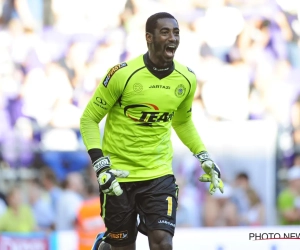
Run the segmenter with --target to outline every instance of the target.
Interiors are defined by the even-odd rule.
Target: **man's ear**
[[[146,35],[145,35],[147,43],[150,44],[148,43],[152,43],[153,39],[153,35],[151,33],[147,32],[146,31]]]

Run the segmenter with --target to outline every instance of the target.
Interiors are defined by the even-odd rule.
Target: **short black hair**
[[[157,20],[159,19],[166,18],[171,18],[175,20],[178,22],[174,16],[169,13],[165,12],[159,12],[157,13],[152,15],[147,19],[146,24],[146,32],[153,34],[157,24]]]
[[[241,172],[236,175],[236,179],[242,179],[249,180],[249,177],[247,173],[245,172]]]

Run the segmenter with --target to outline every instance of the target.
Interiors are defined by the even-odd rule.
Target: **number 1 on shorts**
[[[168,207],[167,214],[168,216],[172,216],[172,197],[170,196],[169,195],[166,199],[168,203]]]

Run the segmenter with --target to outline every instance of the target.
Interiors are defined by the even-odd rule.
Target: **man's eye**
[[[175,35],[179,35],[180,31],[179,30],[175,30],[173,31]]]

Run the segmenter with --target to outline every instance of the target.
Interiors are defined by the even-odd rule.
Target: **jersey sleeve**
[[[85,145],[87,150],[94,149],[101,149],[99,123],[105,116],[108,112],[115,104],[122,93],[123,89],[121,78],[120,76],[121,68],[128,66],[126,63],[122,63],[115,66],[109,70],[106,76],[102,79],[89,102],[84,110],[80,120],[80,131]]]
[[[190,77],[190,85],[191,85],[189,93],[180,105],[174,115],[172,121],[172,125],[177,135],[180,139],[190,150],[194,154],[198,153],[202,151],[206,151],[205,145],[204,145],[192,120],[192,106],[197,84],[195,75],[194,77]]]
[[[293,196],[286,191],[285,191],[281,193],[278,198],[278,208],[280,212],[284,212],[293,209],[294,205],[294,200]]]
[[[8,221],[7,219],[7,215],[8,214],[4,213],[0,216],[0,232],[2,232],[6,231]]]

